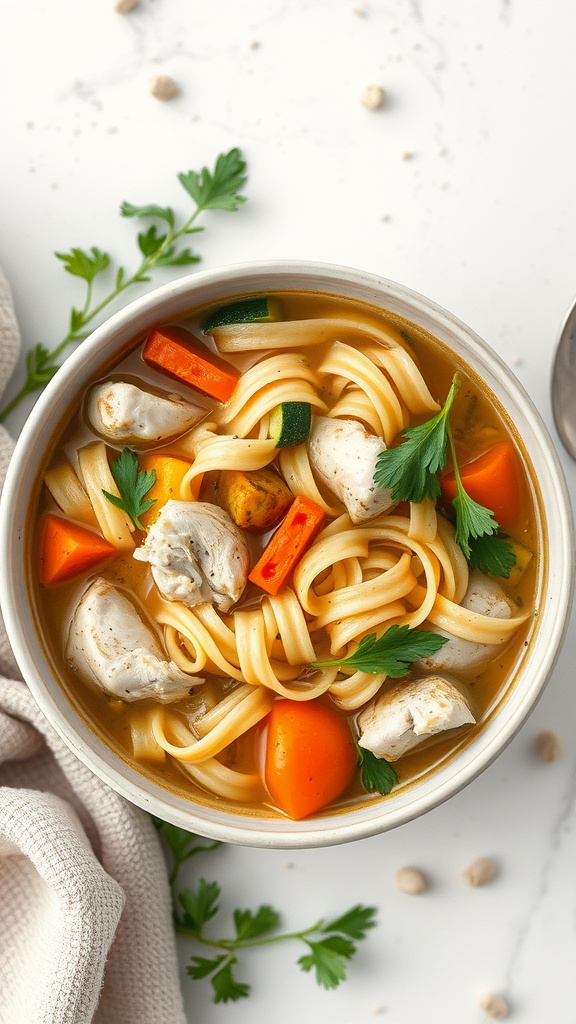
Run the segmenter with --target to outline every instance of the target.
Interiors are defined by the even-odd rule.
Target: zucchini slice
[[[308,402],[283,402],[273,410],[270,417],[269,435],[276,441],[276,447],[294,446],[306,442],[310,433],[312,414],[312,408]]]
[[[260,321],[272,321],[278,319],[278,308],[275,300],[265,296],[256,296],[238,300],[216,309],[210,312],[201,325],[202,332],[207,333],[219,327],[240,323]]]

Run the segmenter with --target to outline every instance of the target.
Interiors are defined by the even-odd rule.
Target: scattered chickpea
[[[536,736],[534,745],[536,754],[542,761],[550,763],[556,761],[562,752],[562,741],[560,736],[555,730],[546,730],[541,732]]]
[[[374,110],[382,107],[385,102],[385,93],[382,87],[376,84],[370,84],[365,89],[361,97],[361,102],[367,109]]]
[[[466,883],[472,887],[479,887],[484,885],[493,880],[497,873],[497,865],[492,859],[484,857],[478,859],[468,866],[463,873],[463,878]]]
[[[175,97],[179,91],[177,83],[169,76],[165,75],[154,75],[149,80],[148,86],[150,94],[161,101],[167,101]]]
[[[126,14],[130,12],[138,6],[140,0],[115,0],[114,9],[117,13],[122,14]]]
[[[412,867],[405,867],[398,870],[395,875],[395,883],[399,891],[412,895],[416,895],[424,893],[427,888],[427,882],[424,873],[419,869]]]
[[[480,998],[479,1005],[486,1015],[492,1019],[499,1020],[503,1020],[507,1018],[509,1013],[509,1007],[507,1001],[500,995],[493,993],[487,993]]]

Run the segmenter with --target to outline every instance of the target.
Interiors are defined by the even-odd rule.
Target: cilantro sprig
[[[246,165],[238,148],[233,148],[229,152],[218,155],[213,170],[203,167],[199,172],[191,170],[178,175],[178,180],[194,204],[193,212],[180,224],[173,207],[154,204],[137,205],[127,202],[121,204],[120,211],[123,218],[152,219],[152,224],[137,233],[137,243],[141,258],[136,268],[131,271],[122,266],[116,268],[111,289],[101,298],[95,297],[95,286],[108,277],[112,268],[112,255],[96,246],[86,249],[75,247],[66,252],[55,252],[67,273],[85,282],[84,302],[70,310],[68,329],[62,340],[51,349],[40,342],[26,354],[26,380],[16,395],[0,412],[0,421],[4,420],[25,397],[44,388],[58,370],[62,353],[67,348],[84,340],[104,309],[128,289],[150,281],[152,272],[161,267],[181,268],[197,263],[202,258],[188,246],[182,244],[186,237],[204,230],[197,222],[203,212],[217,210],[235,212],[246,199],[240,193],[246,182]]]
[[[393,501],[408,501],[418,503],[427,498],[435,500],[442,494],[438,476],[445,468],[449,448],[456,484],[457,493],[452,503],[455,519],[455,538],[471,567],[507,579],[516,560],[512,545],[501,535],[499,525],[492,511],[471,498],[462,483],[449,416],[456,395],[460,385],[460,376],[456,372],[444,405],[438,413],[422,424],[404,429],[402,436],[405,441],[394,448],[386,449],[378,457],[373,481],[379,486],[391,488]]]
[[[144,515],[154,504],[156,500],[145,497],[156,481],[156,475],[155,470],[141,471],[137,455],[130,449],[126,447],[116,459],[111,463],[110,468],[112,475],[120,493],[120,497],[114,495],[103,489],[103,494],[114,506],[127,514],[138,529],[143,531],[144,527],[140,520],[140,516]]]
[[[319,920],[307,928],[288,932],[279,931],[281,919],[278,911],[268,904],[262,904],[255,910],[239,908],[232,913],[233,931],[227,938],[212,938],[213,923],[220,911],[221,889],[218,883],[200,878],[196,886],[177,887],[178,873],[183,863],[198,853],[212,849],[217,843],[204,844],[201,838],[156,819],[156,824],[172,855],[173,864],[170,876],[175,930],[178,934],[189,937],[213,952],[209,955],[192,954],[186,971],[193,980],[209,980],[212,987],[214,1003],[235,1002],[250,995],[251,986],[238,978],[237,973],[241,955],[251,949],[282,942],[297,942],[305,944],[306,950],[297,960],[297,965],[304,971],[313,973],[318,984],[327,990],[335,988],[346,979],[349,962],[357,952],[357,944],[375,924],[376,908],[357,904],[338,917]]]
[[[446,643],[446,638],[429,631],[413,629],[406,625],[393,624],[378,637],[375,632],[362,637],[353,653],[345,658],[326,661],[313,661],[313,667],[347,666],[368,673],[384,673],[391,678],[400,678],[408,673],[411,662],[435,653]]]

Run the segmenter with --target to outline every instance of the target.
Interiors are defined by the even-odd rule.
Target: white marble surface
[[[63,272],[52,251],[97,244],[129,266],[136,262],[133,224],[116,215],[121,200],[187,206],[175,173],[212,163],[218,152],[239,145],[249,163],[248,202],[236,215],[214,214],[196,240],[204,266],[267,257],[323,259],[359,267],[403,282],[453,311],[497,349],[523,382],[555,437],[549,403],[549,378],[556,333],[576,289],[576,133],[574,129],[576,6],[569,0],[353,0],[142,0],[132,15],[117,15],[108,0],[28,0],[24,4],[1,0],[0,57],[1,135],[0,260],[11,281],[26,346],[59,341],[81,286]],[[378,905],[378,921],[340,989],[326,994],[294,966],[299,948],[276,947],[247,956],[240,974],[254,986],[251,998],[235,1005],[211,1005],[209,987],[184,977],[189,947],[182,943],[182,978],[189,1020],[209,1024],[273,1019],[278,1024],[329,1019],[335,1024],[383,1021],[392,1024],[475,1024],[486,1018],[477,1005],[482,991],[502,992],[510,1002],[510,1018],[519,1024],[573,1024],[576,1019],[576,751],[575,642],[572,630],[546,692],[528,722],[496,763],[451,802],[393,833],[329,850],[289,853],[226,847],[192,864],[189,877],[200,871],[223,882],[226,909],[272,901],[282,912],[285,925],[295,929],[358,901]],[[481,854],[497,859],[498,878],[484,889],[469,889],[461,879],[462,869]],[[430,878],[430,891],[418,898],[395,890],[393,873],[406,863],[420,866]],[[558,729],[565,743],[561,759],[546,766],[533,757],[533,738],[544,728]],[[155,72],[171,74],[182,89],[177,99],[163,104],[149,96],[146,83]],[[370,82],[385,87],[388,102],[376,112],[365,109],[359,99]],[[576,466],[561,452],[573,497],[576,490]],[[9,421],[17,432],[25,409]]]

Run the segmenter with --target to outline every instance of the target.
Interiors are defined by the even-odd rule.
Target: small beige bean
[[[151,95],[162,101],[167,101],[174,98],[178,94],[179,90],[177,83],[169,76],[160,74],[150,77],[148,84],[148,88]]]
[[[130,12],[136,8],[139,4],[139,0],[115,0],[114,9],[117,13],[122,14],[126,14]]]
[[[493,880],[497,873],[497,865],[492,859],[484,857],[476,860],[467,867],[463,873],[463,878],[466,883],[473,887],[479,887],[484,885]]]
[[[427,881],[425,875],[421,870],[414,867],[405,867],[398,870],[395,875],[395,883],[398,890],[404,893],[415,895],[421,894],[425,892],[427,888]]]
[[[365,89],[361,97],[361,102],[367,109],[374,110],[382,107],[385,102],[385,93],[382,87],[376,84],[370,84]]]
[[[562,741],[560,736],[555,730],[544,730],[537,735],[534,742],[534,746],[536,754],[542,761],[550,763],[556,761],[562,753]]]
[[[509,1007],[507,1002],[501,995],[494,993],[486,993],[480,998],[479,1005],[482,1010],[492,1019],[499,1020],[503,1020],[507,1018],[509,1013]]]

